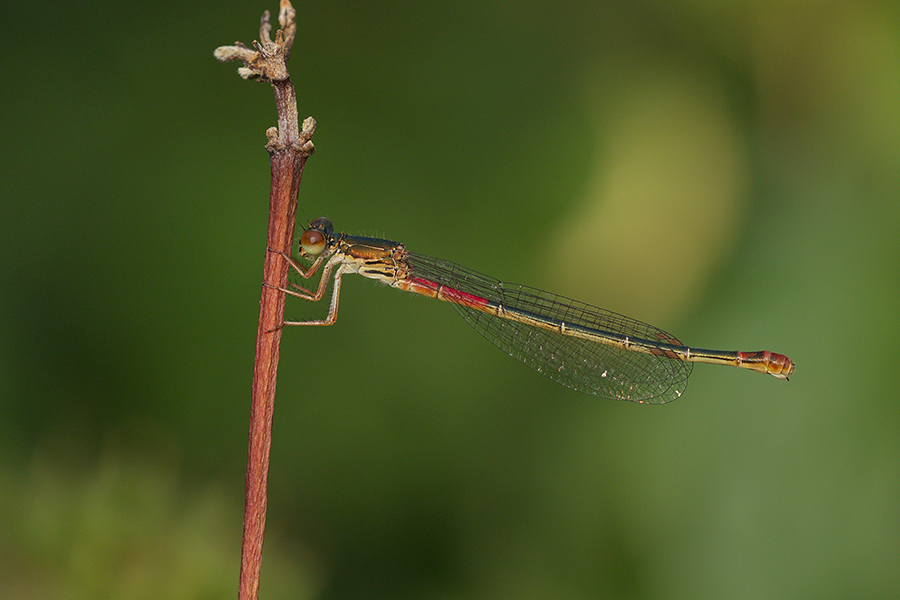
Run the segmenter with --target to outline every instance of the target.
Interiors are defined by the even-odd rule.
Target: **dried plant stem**
[[[263,16],[260,28],[260,42],[254,42],[252,48],[240,43],[215,49],[215,55],[220,61],[241,60],[245,66],[239,69],[240,76],[270,82],[274,88],[279,128],[270,128],[267,133],[272,175],[267,247],[287,254],[291,252],[299,186],[305,161],[314,150],[310,139],[315,129],[315,122],[311,117],[305,120],[301,129],[298,124],[295,92],[286,65],[296,31],[295,11],[288,0],[282,0],[279,16],[280,29],[276,32],[275,42],[270,39],[271,26],[268,10]],[[286,286],[288,278],[288,264],[275,253],[266,251],[265,256],[252,390],[243,538],[239,594],[239,600],[257,600],[267,501],[266,494],[275,392],[285,297],[277,288]]]

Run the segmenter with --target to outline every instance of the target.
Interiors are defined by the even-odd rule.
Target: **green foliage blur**
[[[790,383],[735,369],[697,365],[684,397],[669,406],[646,406],[596,399],[564,389],[499,352],[467,327],[451,307],[348,276],[335,327],[285,330],[276,407],[261,599],[896,598],[900,591],[900,404],[896,385],[900,300],[900,7],[891,2],[415,2],[379,2],[297,2],[301,31],[290,64],[302,118],[313,114],[319,123],[300,194],[300,220],[329,216],[339,230],[400,240],[416,252],[447,258],[499,278],[540,287],[655,324],[700,348],[781,351],[798,363]],[[43,599],[229,598],[237,593],[249,395],[268,207],[269,173],[264,131],[276,123],[272,91],[212,59],[214,47],[258,38],[258,18],[277,4],[245,2],[76,3],[2,8],[7,33],[0,90],[4,216],[0,227],[0,598]],[[288,301],[288,318],[319,318],[327,306]]]

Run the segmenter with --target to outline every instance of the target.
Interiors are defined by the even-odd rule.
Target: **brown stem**
[[[240,76],[269,82],[273,85],[278,116],[278,128],[270,128],[267,133],[272,175],[267,248],[291,254],[298,192],[305,160],[315,150],[310,139],[315,129],[315,122],[310,116],[299,129],[295,94],[286,63],[296,32],[295,12],[288,0],[282,0],[279,18],[280,26],[274,42],[270,39],[271,24],[268,11],[261,17],[260,42],[253,42],[254,50],[241,43],[216,49],[215,56],[222,61],[239,59],[245,64],[239,71]],[[276,253],[267,251],[265,255],[252,391],[239,600],[257,600],[267,501],[266,493],[274,402],[285,297],[277,288],[286,286],[288,279],[288,263]]]

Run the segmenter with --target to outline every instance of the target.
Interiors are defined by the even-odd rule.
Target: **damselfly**
[[[283,325],[332,325],[336,321],[342,276],[353,272],[399,289],[452,303],[465,320],[495,345],[549,378],[569,388],[592,395],[642,403],[664,403],[681,397],[695,362],[735,366],[786,379],[794,372],[795,365],[787,356],[766,351],[750,352],[719,351],[687,347],[667,332],[629,317],[527,286],[502,282],[451,262],[409,252],[401,242],[333,233],[333,225],[327,218],[313,220],[300,239],[300,256],[314,261],[307,269],[285,254],[281,254],[303,278],[308,279],[322,268],[321,280],[315,293],[295,284],[282,292],[311,301],[321,300],[334,271],[331,305],[325,320],[287,321]]]

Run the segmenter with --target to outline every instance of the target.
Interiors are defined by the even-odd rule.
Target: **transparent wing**
[[[492,343],[545,376],[571,389],[597,396],[643,403],[664,403],[678,398],[684,392],[693,364],[661,354],[627,350],[620,347],[561,333],[487,312],[474,307],[476,303],[461,298],[452,303],[464,319]],[[675,337],[660,329],[613,312],[527,286],[501,282],[451,262],[408,252],[407,260],[414,276],[429,280],[501,306],[510,311],[525,313],[554,324],[563,323],[602,333],[609,333],[663,344],[682,346]]]

